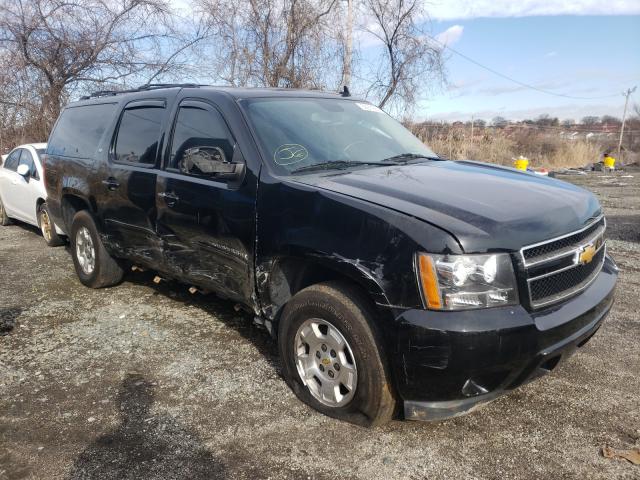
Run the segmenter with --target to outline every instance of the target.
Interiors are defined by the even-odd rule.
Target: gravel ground
[[[47,248],[35,229],[19,224],[0,229],[0,326],[12,331],[0,338],[0,479],[115,478],[274,478],[413,478],[587,478],[591,479],[640,478],[640,466],[600,455],[604,445],[623,450],[640,446],[640,329],[637,302],[640,291],[640,172],[562,177],[588,187],[599,195],[609,219],[609,248],[622,270],[615,305],[611,315],[591,342],[550,375],[524,387],[467,416],[438,423],[394,422],[372,431],[326,418],[299,402],[281,379],[276,349],[266,333],[251,325],[250,319],[234,310],[232,304],[200,295],[190,295],[184,285],[152,282],[152,273],[131,273],[119,287],[97,291],[86,289],[76,280],[68,250]]]

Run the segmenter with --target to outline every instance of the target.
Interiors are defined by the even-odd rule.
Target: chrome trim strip
[[[537,259],[532,262],[528,263],[525,260],[525,267],[529,268],[567,256],[574,254],[577,248],[582,248],[586,246],[591,243],[595,242],[599,237],[604,236],[607,227],[603,225],[601,228],[597,229],[595,234],[593,235],[581,245],[574,245],[557,251],[561,253],[557,253],[545,256],[533,257]]]
[[[527,278],[527,282],[531,282],[537,280],[551,276],[561,272],[575,268],[584,265],[579,263],[578,263],[559,269],[555,270],[551,272],[534,277]],[[604,246],[606,242],[603,242],[593,255],[597,255]],[[583,248],[589,244],[585,244],[573,248],[574,255],[578,249]]]
[[[531,300],[531,304],[534,308],[538,308],[554,303],[556,303],[564,299],[574,295],[584,290],[589,287],[598,276],[602,269],[604,265],[606,258],[606,244],[603,245],[605,249],[601,263],[599,267],[593,272],[591,277],[582,285],[577,288],[573,289],[567,290],[560,295],[557,295],[552,297],[548,297],[549,299],[545,301],[539,302],[535,302]],[[530,300],[531,298],[531,294],[530,285],[528,285],[529,295]]]
[[[604,218],[604,214],[601,215],[584,227],[578,230],[556,237],[543,241],[533,244],[522,247],[519,252],[522,258],[524,263],[526,264],[526,260],[524,256],[524,251],[532,248],[540,246],[560,240],[574,235],[584,231],[588,229],[598,222]],[[606,228],[606,218],[604,227]]]

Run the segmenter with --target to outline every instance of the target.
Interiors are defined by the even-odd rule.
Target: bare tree
[[[559,119],[556,117],[551,117],[549,114],[545,113],[544,114],[540,114],[534,121],[535,125],[542,127],[554,126],[558,126],[559,124]]]
[[[600,117],[594,116],[586,116],[581,119],[582,124],[590,126],[596,125],[601,122],[600,121]]]
[[[497,128],[503,128],[507,126],[509,122],[507,119],[501,116],[497,116],[492,119],[492,126],[493,126]]]
[[[229,85],[337,89],[343,76],[346,36],[341,0],[190,0],[196,7],[195,18],[183,18],[170,8],[170,0],[3,0],[0,6],[0,150],[18,141],[45,140],[63,104],[70,99],[97,89],[121,89],[140,83],[173,79],[184,81],[202,80],[209,83],[221,81]],[[354,0],[358,13],[381,43],[379,62],[373,62],[356,50],[354,54],[354,70],[368,70],[352,88],[376,100],[380,106],[406,115],[418,92],[443,77],[443,54],[422,28],[426,17],[419,0]]]
[[[602,124],[621,125],[622,121],[617,117],[610,115],[603,115],[600,120]]]
[[[21,71],[31,90],[37,93],[36,100],[42,113],[39,117],[38,136],[45,138],[52,123],[70,94],[84,88],[89,84],[103,84],[122,85],[130,78],[156,78],[165,73],[173,66],[177,55],[186,48],[182,39],[172,33],[170,12],[165,0],[4,0],[0,6],[0,52],[12,52],[11,64],[4,64],[6,68]],[[175,48],[166,53],[170,46]]]
[[[37,104],[39,100],[37,90],[29,86],[25,78],[24,68],[15,50],[0,49],[0,153],[4,154],[14,145],[16,141],[23,138],[25,129],[29,127],[25,124],[31,123],[32,119],[38,112]]]
[[[213,57],[217,58],[215,75],[230,85],[305,88],[320,88],[337,81],[331,77],[341,74],[330,67],[333,63],[340,64],[335,54],[335,38],[331,27],[337,0],[249,0],[245,3],[232,0],[197,0],[198,7],[207,18],[215,38],[212,45]]]
[[[420,0],[363,0],[365,15],[372,16],[372,22],[366,29],[369,34],[374,36],[383,44],[383,50],[379,64],[373,75],[374,79],[367,93],[377,99],[380,108],[395,106],[397,110],[409,108],[415,101],[418,92],[428,87],[430,83],[441,82],[444,78],[442,47],[432,40],[422,25],[426,20],[426,13]]]

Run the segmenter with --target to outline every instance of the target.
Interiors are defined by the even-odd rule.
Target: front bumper
[[[422,310],[406,310],[397,317],[397,338],[392,362],[398,392],[404,403],[404,418],[418,420],[438,420],[466,413],[521,385],[549,372],[587,342],[598,329],[612,306],[617,273],[615,263],[607,255],[602,271],[589,287],[578,295],[560,304],[531,313],[521,306],[451,312],[441,312]]]

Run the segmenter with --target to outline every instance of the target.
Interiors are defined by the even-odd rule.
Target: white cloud
[[[625,15],[640,14],[640,1],[636,0],[454,0],[433,0],[426,7],[430,17],[437,20],[469,19],[483,17],[511,17],[569,15]]]
[[[556,56],[559,54],[555,51],[550,51],[543,56],[546,58],[551,58]]]
[[[442,32],[435,37],[437,41],[443,44],[450,46],[454,44],[459,41],[463,34],[464,27],[460,25],[453,25],[443,32]]]

